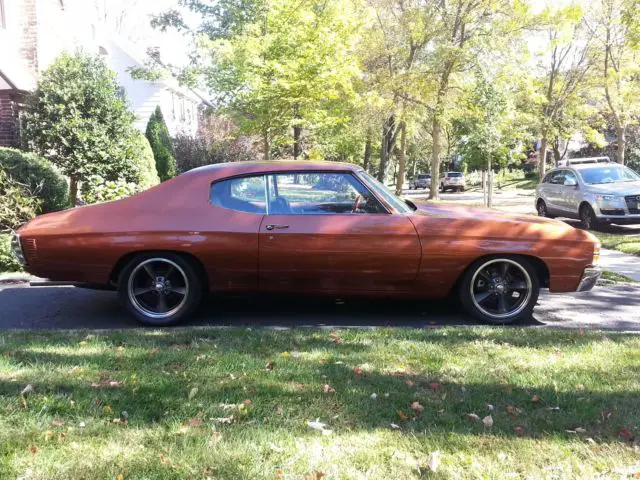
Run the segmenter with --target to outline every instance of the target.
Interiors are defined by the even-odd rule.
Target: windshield
[[[592,168],[581,170],[579,172],[584,182],[590,185],[624,182],[640,181],[640,176],[630,169],[621,165],[609,166],[597,168]]]
[[[429,178],[429,175],[418,175],[417,178],[420,179],[425,179]]]
[[[359,170],[359,174],[366,180],[369,187],[395,209],[402,213],[405,213],[413,211],[407,204],[388,190],[385,186],[372,176],[363,170]]]

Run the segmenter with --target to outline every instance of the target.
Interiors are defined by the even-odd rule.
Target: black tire
[[[536,211],[537,209],[538,216],[546,218],[554,218],[556,217],[550,214],[547,206],[545,201],[541,199],[540,199],[537,204]]]
[[[141,323],[152,326],[168,326],[186,319],[194,313],[200,304],[203,296],[204,288],[204,283],[202,278],[189,260],[177,254],[171,253],[144,253],[135,256],[124,268],[119,275],[118,286],[118,294],[126,309]],[[141,292],[136,296],[135,291]],[[155,300],[156,306],[151,305]]]
[[[587,204],[583,204],[580,208],[579,212],[580,220],[580,228],[587,230],[595,230],[599,227],[599,223],[594,211],[592,207]]]
[[[483,258],[476,260],[465,272],[459,285],[459,298],[466,312],[478,320],[492,324],[511,324],[530,319],[539,296],[540,284],[536,271],[528,260],[518,256],[504,255]],[[509,266],[502,272],[504,262]],[[503,313],[501,306],[505,307]]]
[[[441,184],[440,189],[443,194],[446,190],[444,184]]]

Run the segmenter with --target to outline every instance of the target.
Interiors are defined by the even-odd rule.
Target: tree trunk
[[[370,164],[371,157],[372,151],[372,140],[370,131],[368,131],[367,134],[364,153],[363,167],[365,171],[368,171]]]
[[[382,139],[380,158],[380,162],[378,174],[378,180],[384,184],[386,179],[386,171],[389,159],[391,155],[395,141],[395,135],[397,127],[395,120],[395,116],[392,115],[387,118],[383,124]]]
[[[77,202],[78,196],[78,181],[77,177],[73,176],[70,177],[69,196],[69,202],[71,207],[75,207]]]
[[[293,148],[293,152],[294,160],[297,160],[302,153],[301,139],[302,127],[296,124],[293,128],[294,143]]]
[[[442,127],[439,119],[436,113],[434,116],[432,127],[432,147],[431,170],[431,187],[428,199],[438,199],[439,184],[440,176],[440,167],[441,139]]]
[[[270,143],[269,134],[267,129],[266,128],[263,132],[263,146],[264,150],[263,157],[265,161],[269,161],[271,157],[270,154]]]
[[[398,172],[396,180],[396,195],[402,195],[402,190],[404,182],[405,172],[406,143],[406,122],[402,121],[399,126],[400,130],[400,150],[398,160]]]
[[[493,195],[493,176],[491,156],[489,156],[488,159],[488,185],[487,206],[488,208],[492,208]]]
[[[617,131],[617,142],[616,161],[624,166],[625,163],[625,156],[627,141],[626,137],[627,129],[627,125],[618,125],[616,129]]]
[[[560,150],[560,138],[556,137],[553,142],[552,146],[553,148],[553,152],[554,156],[555,166],[558,166],[561,159],[562,158]]]
[[[548,140],[545,134],[542,139],[539,154],[539,177],[541,181],[546,173],[546,159],[548,147]]]

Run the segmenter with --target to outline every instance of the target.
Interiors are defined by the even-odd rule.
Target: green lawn
[[[611,271],[604,270],[602,273],[601,279],[609,282],[620,283],[638,283],[633,279],[624,275]]]
[[[640,431],[640,336],[540,329],[480,328],[340,330],[304,329],[287,330],[224,328],[113,332],[5,333],[0,336],[0,478],[49,479],[206,479],[319,479],[324,473],[329,479],[492,478],[618,478],[617,469],[638,468],[639,454],[634,438]],[[324,433],[306,424],[317,419],[326,425]],[[31,385],[35,392],[20,397],[26,385]]]
[[[603,248],[614,249],[626,253],[638,256],[640,256],[640,232],[636,234],[622,233],[618,233],[617,230],[612,232],[593,231],[592,229],[591,233],[598,237],[601,242]],[[615,229],[617,227],[611,227]]]

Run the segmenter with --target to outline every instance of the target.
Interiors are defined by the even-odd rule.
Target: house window
[[[0,29],[6,29],[5,13],[4,0],[0,0]]]

